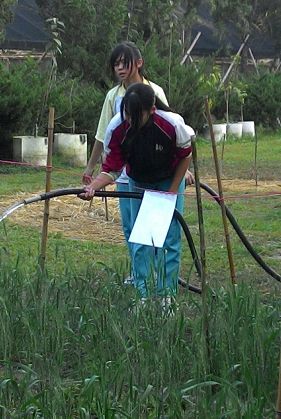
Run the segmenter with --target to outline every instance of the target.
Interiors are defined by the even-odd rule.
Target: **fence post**
[[[49,110],[48,131],[48,150],[47,154],[46,177],[46,182],[45,191],[48,192],[51,190],[51,183],[52,161],[53,140],[54,128],[54,108],[50,106]],[[41,244],[41,250],[39,259],[39,263],[42,273],[45,266],[46,254],[48,231],[49,209],[50,201],[48,198],[44,203],[44,212],[42,229]]]

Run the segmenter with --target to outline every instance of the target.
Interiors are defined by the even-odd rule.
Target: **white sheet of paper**
[[[166,193],[155,191],[145,191],[139,211],[134,225],[129,240],[129,242],[147,245],[162,248],[166,238],[168,230],[170,226],[176,204],[177,194]]]

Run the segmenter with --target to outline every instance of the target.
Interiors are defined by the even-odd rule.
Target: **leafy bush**
[[[246,119],[254,120],[256,124],[260,124],[266,127],[276,128],[278,124],[277,119],[281,117],[281,73],[269,73],[259,77],[254,77],[248,82],[247,95],[245,102],[245,107],[244,114]]]
[[[187,124],[191,125],[195,130],[201,130],[205,122],[204,115],[204,101],[205,95],[214,100],[219,79],[217,68],[215,69],[211,60],[201,60],[200,63],[185,65],[180,65],[178,59],[178,55],[173,56],[170,63],[169,57],[160,57],[156,45],[151,44],[146,49],[144,53],[147,66],[149,70],[149,79],[159,84],[163,87],[170,105],[175,111],[183,116]],[[168,77],[170,67],[170,81]]]
[[[0,101],[1,137],[7,133],[15,134],[20,132],[22,134],[33,132],[36,123],[38,110],[42,101],[43,94],[45,86],[44,76],[39,72],[35,61],[27,60],[23,64],[19,64],[8,69],[4,66],[0,66]]]
[[[75,132],[86,133],[89,139],[94,139],[102,105],[105,96],[105,92],[98,88],[92,83],[87,83],[77,79],[72,79],[65,75],[59,77],[55,85],[50,94],[49,101],[49,105],[54,106],[56,115],[55,116],[55,132],[72,132],[73,121],[75,124]],[[46,124],[47,118],[47,114],[44,119]]]
[[[101,108],[104,98],[104,92],[93,84],[86,83],[78,79],[71,79],[68,74],[58,75],[50,87],[49,82],[49,72],[40,70],[36,62],[32,60],[28,60],[23,63],[13,66],[9,69],[0,65],[0,118],[1,122],[0,131],[0,141],[1,149],[4,154],[9,154],[9,150],[11,146],[10,138],[14,135],[34,135],[37,123],[39,135],[47,135],[48,113],[49,106],[55,106],[55,132],[70,132],[75,121],[76,132],[88,133],[90,139],[94,137],[97,124]]]

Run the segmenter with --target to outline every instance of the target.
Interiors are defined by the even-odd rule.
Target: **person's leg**
[[[119,206],[122,226],[124,235],[128,249],[129,253],[130,263],[131,268],[130,273],[128,273],[124,279],[124,285],[133,285],[132,258],[132,247],[128,240],[130,236],[132,228],[131,219],[131,211],[130,198],[119,198]],[[116,188],[118,192],[129,192],[129,183],[117,183]]]
[[[163,248],[157,250],[157,295],[174,295],[177,293],[177,289],[181,254],[181,228],[177,219],[173,217]],[[178,195],[176,205],[177,210],[182,213],[184,202],[184,187],[185,183],[183,179],[178,190]],[[162,190],[168,190],[171,181],[165,181],[158,184],[158,188]]]
[[[132,228],[131,217],[131,210],[130,199],[128,198],[119,198],[119,206],[121,218],[121,220],[124,236],[129,250],[130,258],[131,256],[131,246],[129,242],[128,242],[131,232]],[[129,192],[129,184],[127,183],[116,183],[116,188],[118,192]]]
[[[155,251],[154,247],[150,246],[143,245],[135,243],[130,243],[132,251],[132,264],[134,280],[134,284],[137,289],[142,297],[147,297],[151,293],[150,291],[154,289],[154,271],[155,255]],[[131,215],[132,225],[134,225],[142,200],[138,199],[131,199]],[[135,192],[139,192],[138,188],[143,187],[143,185],[135,182],[130,178],[129,183],[130,191]],[[150,186],[146,185],[147,189]]]

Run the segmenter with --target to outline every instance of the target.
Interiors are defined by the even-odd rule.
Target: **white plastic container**
[[[227,134],[237,138],[241,138],[242,136],[242,122],[237,122],[239,123],[231,123],[227,125]]]
[[[45,166],[47,163],[48,141],[48,138],[39,136],[36,137],[32,136],[13,136],[13,159],[16,161],[30,163],[36,165]]]
[[[53,152],[59,155],[72,166],[77,167],[83,167],[87,165],[87,134],[75,134],[59,133],[55,133],[54,136],[54,143]]]
[[[249,136],[254,137],[255,135],[255,122],[253,121],[243,121],[242,124],[242,135],[245,136]]]
[[[224,139],[226,135],[226,124],[224,123],[220,124],[213,124],[213,130],[216,143],[218,143]],[[206,137],[207,139],[211,139],[209,128],[208,128],[206,132]]]

